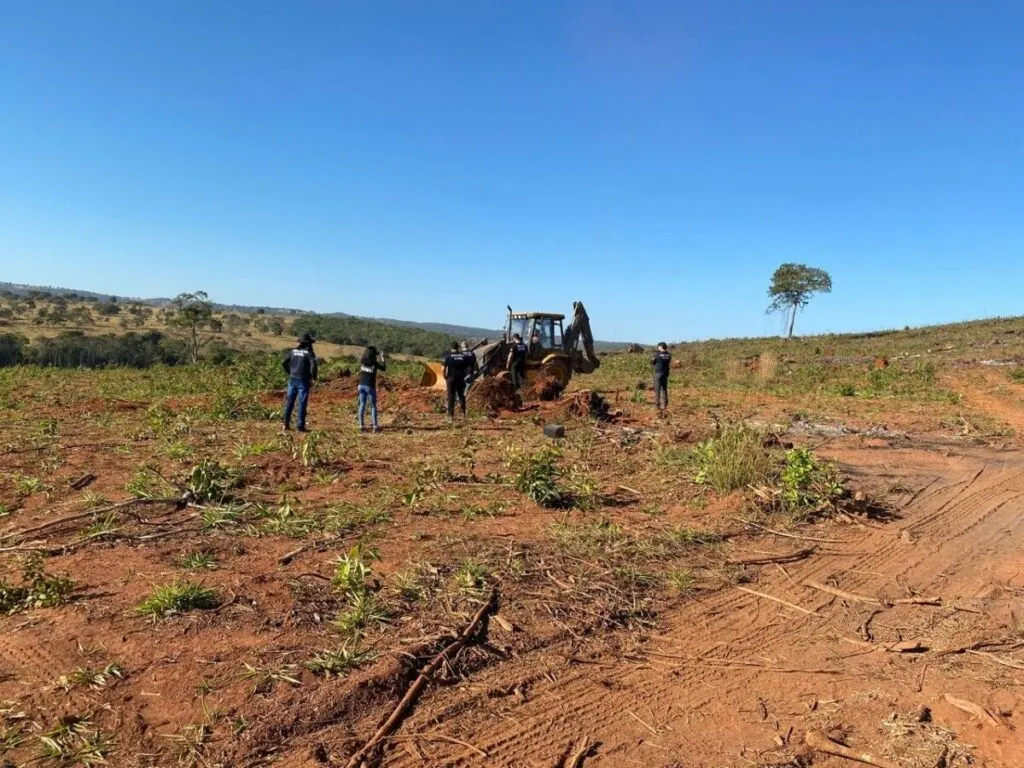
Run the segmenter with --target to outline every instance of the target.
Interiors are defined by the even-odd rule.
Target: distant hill
[[[324,313],[313,313],[302,309],[249,305],[222,304],[215,303],[216,309],[226,312],[267,314],[272,315],[293,315],[318,314],[327,317],[360,319],[393,326],[417,329],[451,337],[477,340],[482,338],[495,339],[502,333],[502,329],[488,329],[437,322],[418,322],[388,318],[362,317],[342,312]],[[112,297],[125,302],[133,302],[158,307],[168,306],[173,299],[164,297],[135,298],[60,287],[31,285],[0,282],[0,295],[6,292],[19,296],[44,295],[71,297],[100,301],[109,301]],[[610,351],[622,349],[628,342],[595,341],[597,351]]]

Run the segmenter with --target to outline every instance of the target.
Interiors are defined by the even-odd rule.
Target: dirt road
[[[1009,652],[1023,645],[1017,618],[1023,608],[1024,456],[1020,452],[833,449],[834,456],[857,475],[876,478],[880,494],[894,485],[905,501],[891,521],[829,527],[806,533],[825,542],[779,540],[777,552],[812,543],[818,552],[798,564],[762,569],[756,583],[738,585],[797,607],[729,587],[692,601],[668,618],[660,632],[645,638],[619,638],[617,646],[575,640],[502,665],[427,698],[401,732],[426,736],[396,743],[384,761],[388,765],[464,765],[553,766],[567,764],[569,751],[583,738],[595,743],[583,765],[712,766],[807,765],[802,739],[808,728],[841,735],[849,745],[908,768],[963,765],[1024,766],[1024,745],[1014,726],[1020,708],[1019,683],[1024,664]],[[882,601],[876,604],[845,599],[804,585],[808,580]],[[986,723],[947,702],[946,695],[977,704],[993,716]],[[915,596],[941,598],[941,605],[888,605],[888,601]],[[813,766],[852,765],[848,760],[817,754]],[[930,650],[908,653],[886,648],[910,641]],[[971,652],[941,653],[970,646]]]

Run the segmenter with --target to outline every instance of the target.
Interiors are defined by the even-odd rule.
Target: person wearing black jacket
[[[299,339],[297,347],[290,350],[286,353],[282,362],[283,371],[288,375],[284,414],[284,429],[289,431],[293,409],[298,400],[297,429],[301,432],[306,432],[306,415],[310,391],[318,373],[318,362],[313,349],[314,340],[311,334],[307,332]]]
[[[452,342],[450,350],[442,357],[442,366],[447,388],[447,412],[449,421],[454,420],[455,402],[457,397],[463,416],[467,415],[466,398],[467,377],[474,371],[476,364],[475,356],[472,352],[460,350],[458,342]]]
[[[372,428],[375,433],[380,431],[378,420],[376,377],[378,371],[386,371],[386,366],[383,354],[371,345],[366,348],[360,361],[360,367],[358,391],[358,420],[360,431],[366,431],[365,424],[365,413],[368,401],[371,408]]]
[[[513,334],[512,341],[506,366],[509,371],[510,371],[514,390],[518,393],[522,388],[525,376],[526,366],[526,362],[529,351],[527,345],[523,343],[522,338],[519,334]]]
[[[663,412],[668,406],[668,383],[672,357],[665,343],[661,342],[657,346],[657,350],[651,361],[654,374],[654,385],[656,405]]]

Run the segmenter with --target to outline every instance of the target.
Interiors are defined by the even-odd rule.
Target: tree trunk
[[[791,339],[793,336],[794,327],[795,323],[795,319],[797,311],[797,304],[793,304],[792,307],[788,329],[788,333],[787,338]]]

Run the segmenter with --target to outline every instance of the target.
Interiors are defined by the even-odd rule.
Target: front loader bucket
[[[429,388],[437,390],[446,390],[446,384],[443,377],[442,366],[437,363],[424,363],[424,370],[419,383],[419,387]]]

